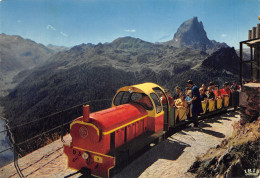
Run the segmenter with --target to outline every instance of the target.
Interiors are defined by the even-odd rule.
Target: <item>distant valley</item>
[[[24,70],[28,70],[33,68],[46,62],[49,57],[55,53],[55,51],[40,44],[38,44],[33,41],[28,39],[24,39],[19,36],[11,36],[3,34],[0,34],[0,96],[6,95],[9,90],[15,86],[15,82],[13,82],[13,77],[20,72]]]

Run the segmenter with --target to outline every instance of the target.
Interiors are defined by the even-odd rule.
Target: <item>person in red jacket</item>
[[[215,95],[215,99],[221,99],[222,97],[222,95],[220,91],[219,90],[219,86],[217,85],[215,85],[215,90],[213,91]]]
[[[225,90],[229,97],[230,97],[231,91],[230,87],[228,82],[226,82],[226,89]]]
[[[174,107],[174,103],[173,96],[172,98],[168,90],[165,90],[166,95],[168,99],[170,107]],[[164,95],[162,95],[161,100],[162,104],[165,105],[166,103],[166,99]]]
[[[230,96],[231,91],[229,87],[229,83],[227,82],[225,82],[223,86],[223,89],[220,89],[220,91],[222,95],[222,96],[227,95],[229,98]]]

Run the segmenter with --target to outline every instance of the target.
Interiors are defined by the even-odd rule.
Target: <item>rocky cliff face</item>
[[[180,47],[181,48],[187,46],[199,47],[199,45],[205,45],[204,47],[212,45],[210,40],[208,38],[202,22],[199,22],[197,17],[195,17],[193,18],[188,20],[183,23],[178,29],[174,36],[173,40],[176,47]]]
[[[205,32],[203,24],[201,21],[199,22],[197,17],[194,17],[182,23],[175,34],[172,41],[167,42],[168,45],[180,48],[188,47],[206,52],[211,53],[222,47],[227,47],[229,46],[224,43],[219,43],[213,40],[212,41],[208,39],[206,31]]]

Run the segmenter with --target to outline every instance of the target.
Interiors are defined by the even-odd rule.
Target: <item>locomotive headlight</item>
[[[82,158],[84,159],[88,159],[89,158],[89,154],[85,152],[82,154]]]

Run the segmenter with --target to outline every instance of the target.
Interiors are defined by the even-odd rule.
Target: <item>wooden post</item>
[[[248,40],[250,40],[252,36],[252,30],[248,30]]]
[[[250,47],[250,57],[251,71],[251,80],[253,80],[253,49],[251,44]]]
[[[257,23],[256,32],[256,38],[260,38],[260,22],[258,25]]]
[[[243,44],[244,43],[240,42],[240,81],[242,86],[242,79],[243,71],[242,73],[243,59],[243,55],[242,57],[243,53]]]
[[[254,50],[253,63],[253,68],[252,77],[253,81],[255,81],[259,82],[260,76],[260,45],[257,43],[256,42],[253,46]],[[256,37],[254,38],[259,38],[260,36],[260,24],[257,24],[257,26],[252,28],[252,33],[256,33],[254,34],[251,35]]]
[[[251,39],[255,39],[256,37],[256,27],[254,27],[253,26],[252,31]]]
[[[253,68],[253,81],[255,81],[259,82],[260,76],[260,46],[259,44],[255,44],[254,47],[254,53]]]

